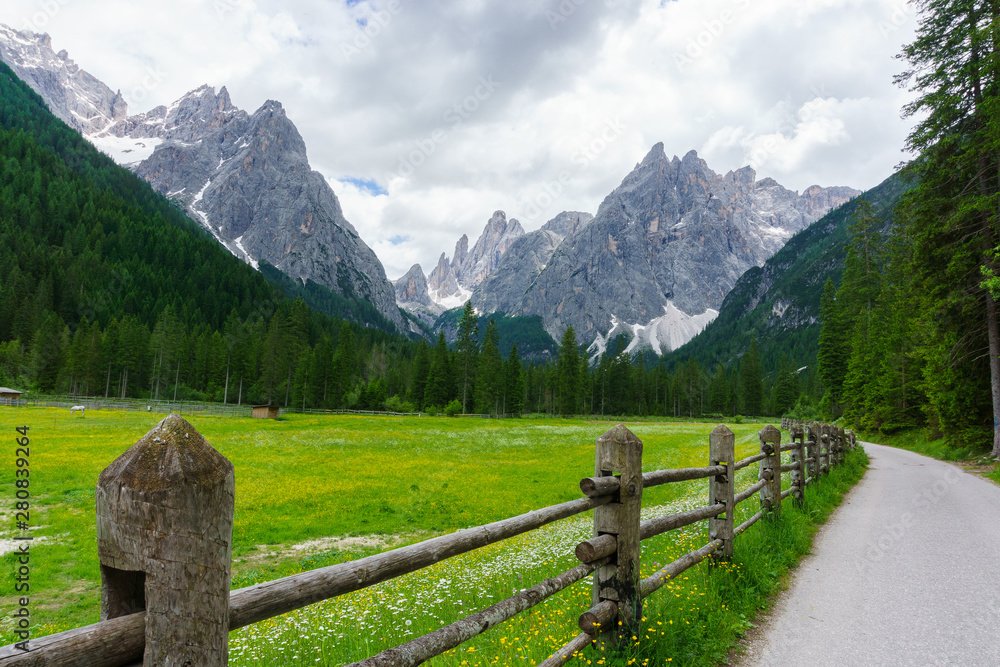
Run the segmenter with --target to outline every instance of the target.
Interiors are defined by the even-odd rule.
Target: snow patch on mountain
[[[428,295],[432,301],[446,310],[462,307],[468,302],[472,295],[471,291],[459,285],[456,292],[449,292],[441,290],[432,289],[428,289]]]
[[[697,315],[688,315],[675,306],[672,301],[668,301],[664,309],[664,314],[646,323],[624,323],[615,316],[611,316],[611,327],[605,335],[598,333],[587,350],[593,361],[607,352],[609,343],[618,336],[624,334],[630,336],[630,341],[624,352],[630,354],[643,349],[650,349],[659,356],[678,348],[691,340],[718,316],[718,311],[710,308]]]
[[[103,153],[120,165],[127,166],[139,163],[151,157],[157,146],[162,144],[164,140],[157,138],[148,138],[134,139],[128,136],[120,137],[105,134],[97,135],[84,135],[84,137]]]

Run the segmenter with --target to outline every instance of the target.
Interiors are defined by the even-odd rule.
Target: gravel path
[[[864,443],[871,460],[870,469],[816,538],[812,554],[803,561],[760,634],[749,642],[740,667],[894,665],[1000,665],[1000,487],[951,465],[902,450]]]

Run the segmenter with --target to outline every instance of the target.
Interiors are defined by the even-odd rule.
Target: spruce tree
[[[409,396],[411,400],[418,410],[422,410],[424,406],[425,394],[430,368],[430,349],[425,339],[421,339],[413,367],[413,371]]]
[[[742,403],[745,411],[749,416],[755,417],[762,414],[763,404],[763,387],[762,370],[756,337],[753,337],[747,351],[743,356],[740,363],[740,386]]]
[[[456,349],[458,360],[458,378],[459,392],[463,407],[463,412],[469,412],[469,405],[474,395],[474,378],[479,356],[479,326],[477,317],[470,300],[465,305],[458,326],[458,332],[456,342]]]
[[[821,330],[819,338],[817,361],[818,365],[818,373],[827,397],[826,402],[834,406],[839,405],[843,386],[847,371],[848,359],[850,355],[848,321],[837,300],[837,290],[832,280],[827,279],[821,300],[820,317]]]
[[[508,414],[519,415],[524,411],[526,385],[525,378],[516,342],[515,342],[505,363],[504,370],[505,388],[504,393],[505,399],[504,412]]]
[[[571,415],[578,412],[580,385],[580,357],[575,332],[572,326],[568,326],[561,339],[557,364],[558,390],[558,412],[563,415]]]
[[[721,362],[717,367],[712,379],[709,392],[709,402],[710,408],[713,413],[722,414],[726,414],[727,394],[727,388],[728,384],[725,370]]]
[[[448,347],[442,330],[439,334],[433,353],[433,357],[431,361],[427,379],[424,401],[426,406],[434,406],[441,409],[451,400],[451,371]]]
[[[476,395],[476,404],[478,412],[497,415],[501,410],[500,405],[504,383],[503,363],[499,350],[499,336],[495,322],[492,317],[487,324],[477,370]]]
[[[1000,142],[996,128],[1000,127],[1000,69],[997,65],[1000,49],[1000,7],[997,2],[974,2],[967,0],[918,0],[919,20],[916,39],[902,50],[910,68],[896,78],[918,96],[904,108],[905,115],[918,119],[906,146],[921,157],[911,166],[920,181],[909,197],[910,231],[915,242],[914,267],[923,297],[928,341],[924,346],[928,397],[942,425],[960,440],[964,433],[992,431],[992,456],[1000,458],[1000,327],[994,295],[982,285],[981,270],[994,271],[996,259],[993,251],[1000,243],[1000,178]],[[992,387],[985,411],[976,397],[983,382]]]

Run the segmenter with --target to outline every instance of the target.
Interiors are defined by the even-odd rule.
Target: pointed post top
[[[619,423],[597,439],[601,442],[614,441],[629,444],[636,444],[640,447],[643,445],[640,439],[623,424]]]
[[[723,424],[719,424],[711,433],[710,435],[715,436],[724,436],[735,435],[732,430]]]
[[[233,464],[212,447],[192,425],[177,414],[171,414],[161,421],[135,444],[100,473],[98,487],[106,487],[112,484],[145,492],[169,492],[174,496],[179,488],[213,488],[224,483],[227,478],[233,475]]]
[[[766,425],[759,433],[760,443],[769,443],[777,445],[780,445],[781,435],[781,431],[772,425]]]

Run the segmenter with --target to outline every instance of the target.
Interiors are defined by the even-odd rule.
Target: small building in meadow
[[[269,419],[276,419],[279,415],[279,406],[275,405],[252,406],[252,418]]]
[[[0,405],[15,405],[17,401],[21,399],[24,393],[17,390],[4,387],[0,387]]]

